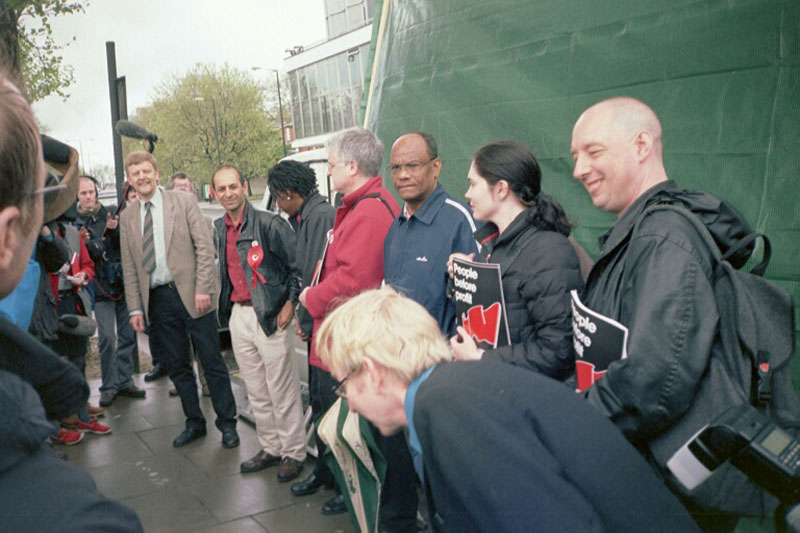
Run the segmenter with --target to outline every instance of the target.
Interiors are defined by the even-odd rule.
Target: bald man
[[[617,424],[627,438],[649,457],[663,475],[665,463],[676,449],[674,441],[693,436],[683,418],[693,403],[705,401],[706,379],[713,350],[719,349],[718,316],[711,279],[711,252],[693,225],[679,213],[664,211],[645,213],[647,207],[657,204],[677,204],[697,214],[725,253],[732,243],[751,232],[748,222],[734,208],[710,194],[679,189],[667,176],[662,159],[662,130],[657,116],[646,104],[632,98],[613,98],[593,105],[580,116],[573,129],[571,150],[575,164],[573,177],[582,182],[596,207],[615,214],[618,220],[600,239],[601,251],[590,274],[581,301],[588,309],[610,318],[628,329],[626,357],[622,358],[623,340],[616,346],[606,338],[590,340],[620,354],[620,358],[583,376],[578,371],[578,386],[591,404]],[[689,505],[701,526],[735,524],[735,518]],[[697,490],[716,492],[722,487],[709,482]],[[732,259],[734,266],[742,266],[751,252]]]

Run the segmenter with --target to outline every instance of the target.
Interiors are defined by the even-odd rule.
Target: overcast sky
[[[92,0],[84,13],[53,18],[54,39],[58,44],[71,43],[63,51],[64,62],[74,68],[75,83],[66,90],[70,95],[65,103],[60,97],[52,96],[33,104],[37,117],[51,135],[83,151],[81,158],[86,167],[102,164],[114,167],[106,60],[106,41],[115,41],[118,76],[126,76],[128,111],[132,115],[138,107],[148,104],[154,95],[155,88],[171,74],[182,74],[198,62],[231,65],[243,69],[258,66],[282,69],[285,50],[296,45],[308,45],[325,39],[324,0],[97,0]],[[269,70],[252,73],[265,81],[274,76]]]

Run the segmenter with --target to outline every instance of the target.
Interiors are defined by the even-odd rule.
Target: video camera
[[[743,404],[730,408],[696,434],[669,459],[667,466],[677,480],[689,490],[693,490],[711,476],[718,467],[727,461],[744,473],[755,483],[770,492],[780,500],[784,509],[792,511],[785,518],[796,530],[800,522],[800,517],[792,516],[800,512],[800,441],[780,427],[767,416],[749,404]]]

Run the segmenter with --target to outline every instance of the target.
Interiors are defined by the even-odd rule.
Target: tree
[[[65,89],[71,85],[74,80],[72,68],[64,63],[60,53],[64,46],[55,43],[52,35],[51,18],[61,15],[83,12],[86,1],[68,0],[0,0],[0,67],[20,76],[30,101],[35,101],[54,93],[64,98],[67,96]]]
[[[150,104],[137,110],[132,119],[159,136],[156,153],[163,182],[172,173],[183,172],[192,176],[200,183],[210,182],[211,175],[220,162],[237,166],[245,177],[265,176],[268,168],[283,156],[279,127],[264,107],[263,86],[247,72],[225,65],[221,67],[199,63],[182,76],[166,80],[156,90],[155,96]],[[132,141],[125,141],[125,152],[140,148]]]

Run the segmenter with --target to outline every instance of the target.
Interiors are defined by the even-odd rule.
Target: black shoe
[[[321,511],[323,515],[332,515],[341,514],[347,512],[347,507],[343,495],[339,494],[332,498],[328,501],[322,506]]]
[[[147,373],[144,377],[145,382],[150,382],[165,376],[167,375],[167,370],[165,365],[159,364],[155,364],[151,371]]]
[[[314,494],[327,485],[321,481],[312,473],[312,474],[307,477],[303,480],[291,486],[291,492],[296,496],[301,496]]]
[[[206,435],[206,429],[187,428],[173,440],[173,447],[180,447],[184,446],[197,439]]]
[[[116,397],[117,393],[110,390],[105,391],[101,392],[99,403],[100,407],[108,407],[112,405]]]
[[[238,447],[240,443],[240,440],[237,432],[235,428],[227,428],[222,431],[222,446],[227,449],[231,448]]]
[[[123,396],[140,399],[146,397],[146,392],[142,389],[133,384],[118,391],[117,394],[119,396]]]

